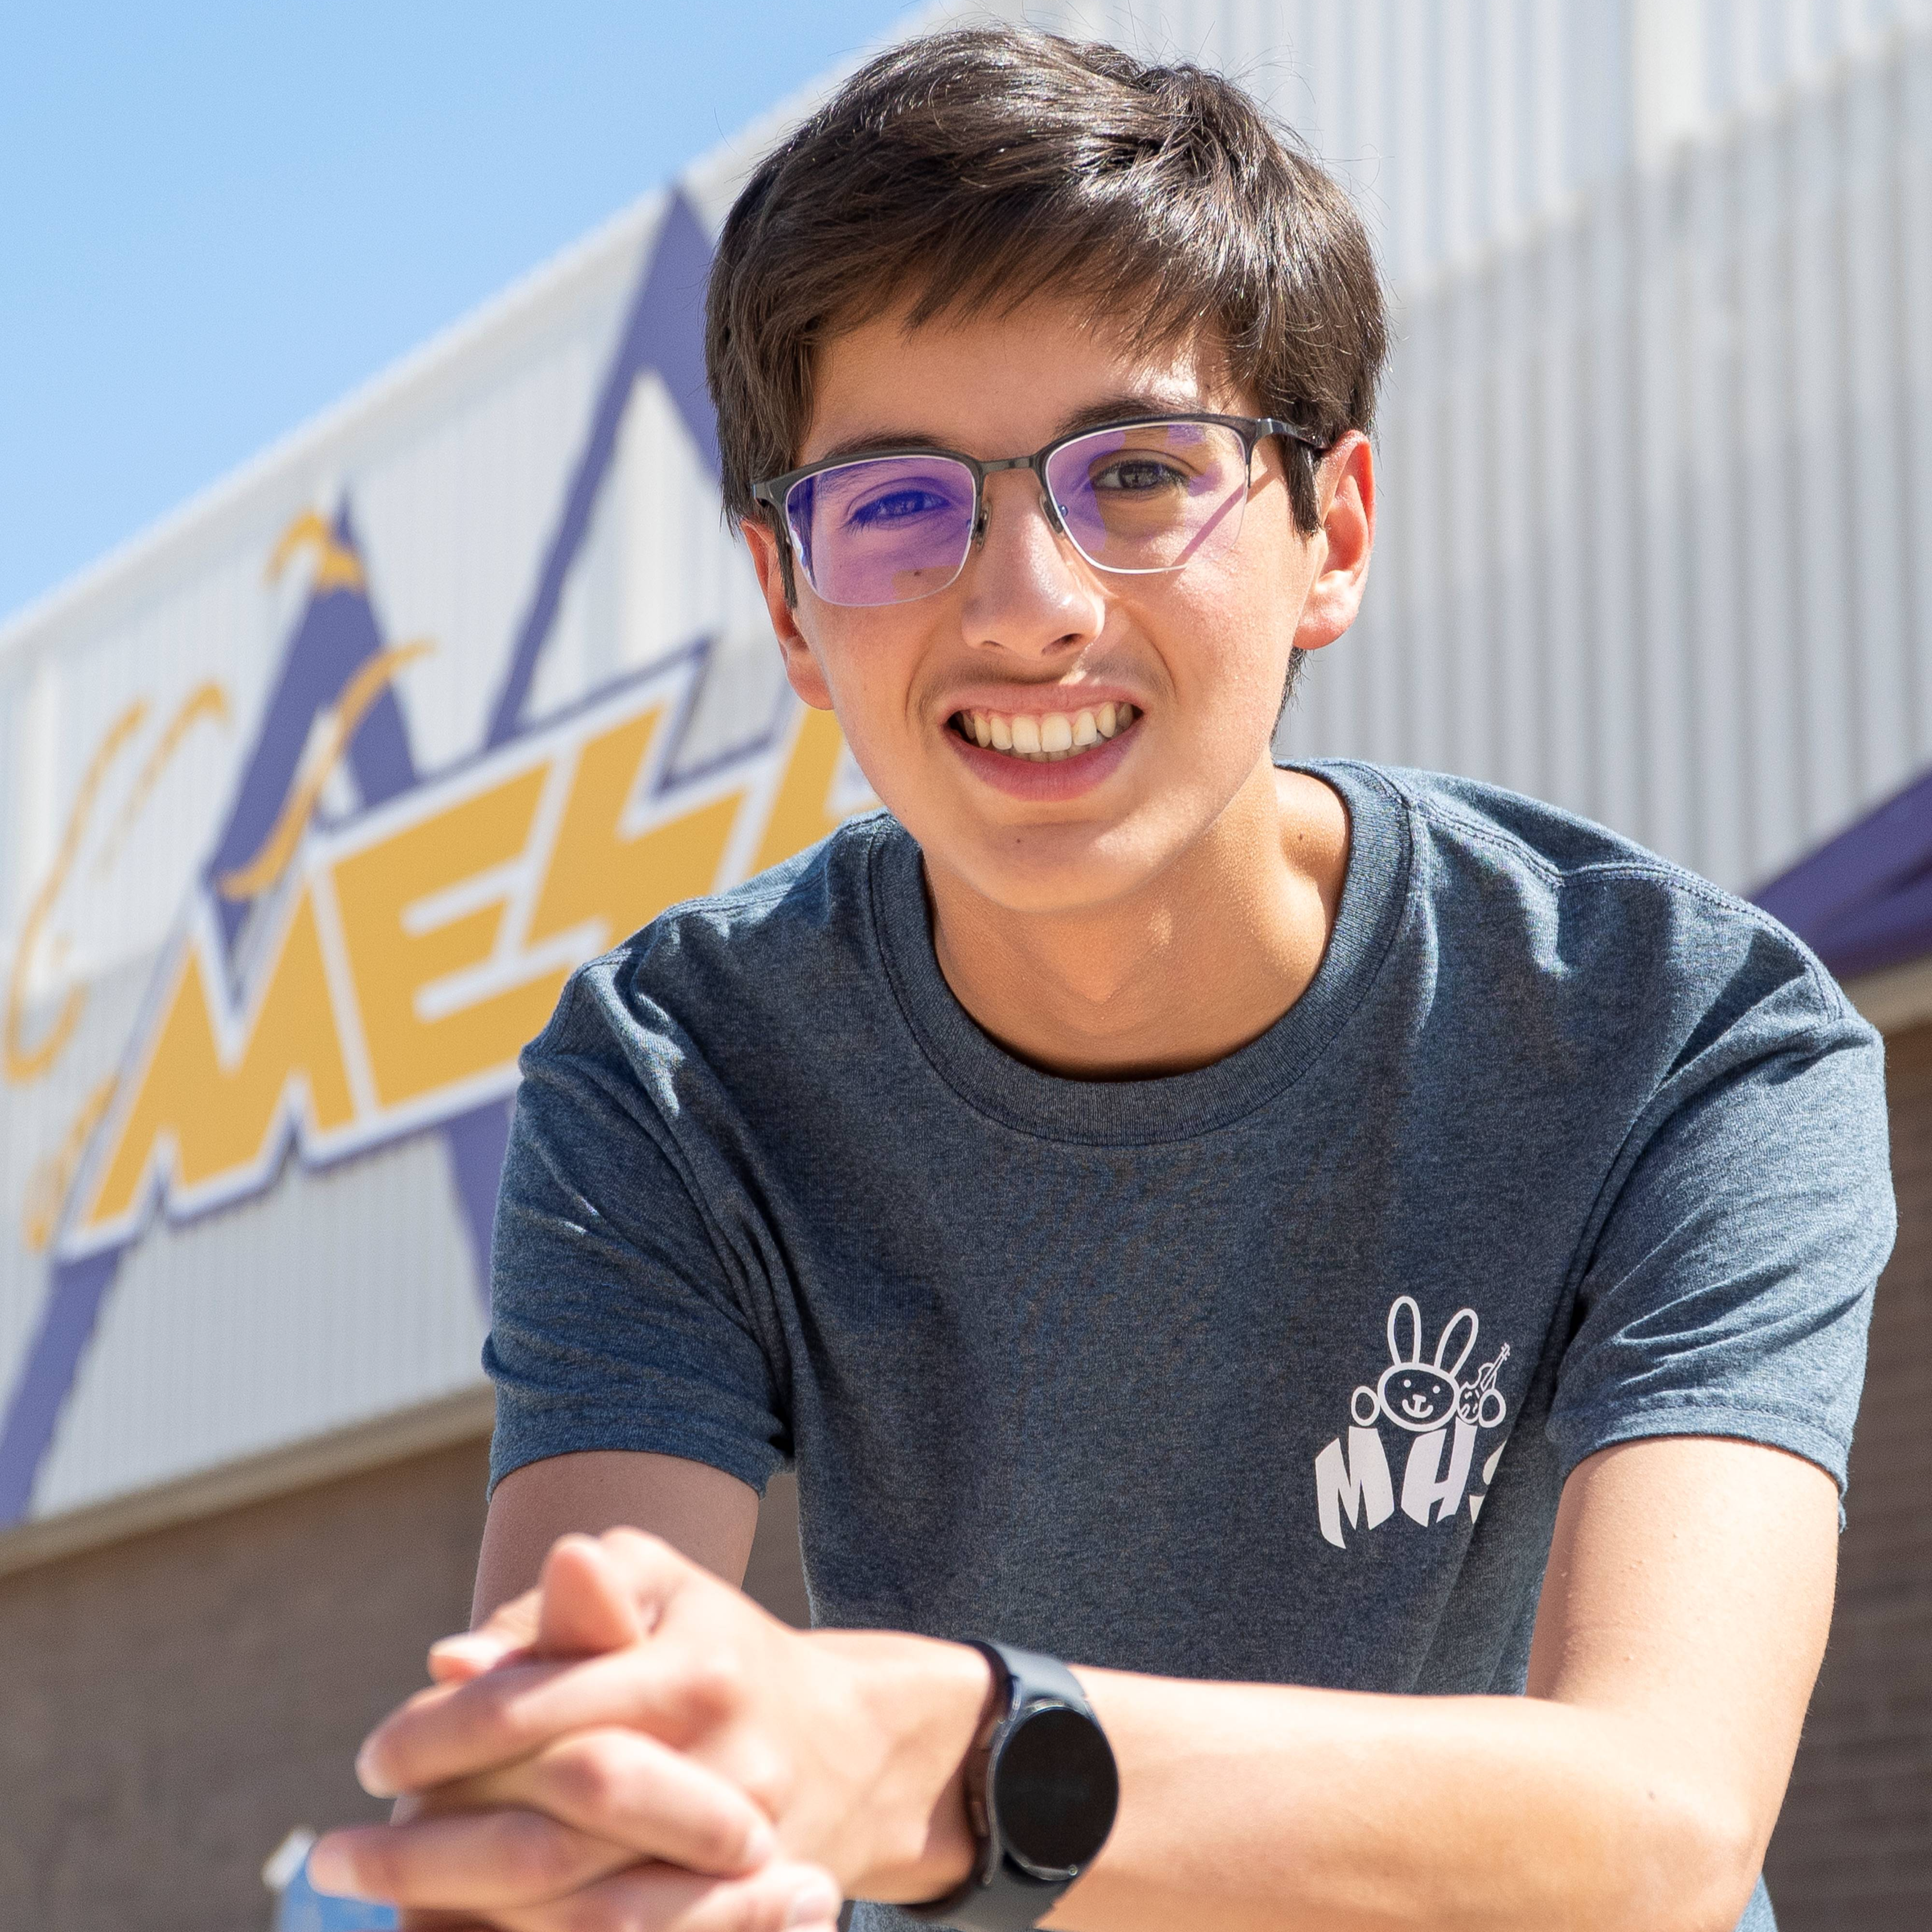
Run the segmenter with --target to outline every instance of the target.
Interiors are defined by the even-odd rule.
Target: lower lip
[[[1120,766],[1144,721],[1138,717],[1125,730],[1075,756],[1052,760],[1035,760],[983,748],[962,737],[949,719],[944,734],[974,774],[994,788],[1012,796],[1036,802],[1053,802],[1078,798],[1099,785]]]

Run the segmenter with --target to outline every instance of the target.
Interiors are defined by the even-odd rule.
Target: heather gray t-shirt
[[[1341,762],[1312,766],[1349,808],[1352,854],[1334,937],[1307,993],[1258,1040],[1205,1070],[1154,1081],[1072,1082],[1030,1069],[988,1039],[952,997],[935,962],[916,845],[880,814],[731,892],[676,908],[578,975],[527,1053],[497,1217],[489,1370],[499,1388],[494,1474],[572,1450],[657,1450],[712,1464],[754,1486],[796,1465],[806,1577],[818,1622],[996,1637],[1090,1664],[1191,1677],[1429,1694],[1520,1690],[1561,1485],[1580,1460],[1611,1443],[1676,1432],[1737,1436],[1791,1450],[1844,1480],[1872,1289],[1894,1232],[1879,1042],[1812,956],[1772,918],[1598,827],[1510,794],[1455,779]],[[1772,1924],[1761,1890],[1744,1924]]]

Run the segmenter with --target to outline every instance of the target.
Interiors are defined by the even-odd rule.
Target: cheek
[[[881,800],[896,809],[904,789],[893,778],[920,754],[914,675],[925,647],[922,639],[908,637],[904,622],[888,625],[878,613],[838,612],[836,624],[818,626],[813,648],[844,736],[856,761]]]
[[[1271,578],[1250,569],[1222,575],[1204,572],[1175,580],[1173,596],[1164,614],[1148,614],[1150,634],[1169,640],[1163,654],[1183,709],[1195,716],[1211,716],[1229,727],[1232,742],[1271,738],[1294,639],[1296,610],[1287,595],[1276,593]]]
[[[904,712],[909,667],[916,656],[916,645],[908,640],[903,622],[896,626],[884,621],[884,613],[862,610],[826,611],[822,606],[809,634],[812,651],[849,738],[874,735],[887,717]]]

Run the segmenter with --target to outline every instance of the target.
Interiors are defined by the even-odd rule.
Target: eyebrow
[[[1106,398],[1076,412],[1062,422],[1058,434],[1069,434],[1111,422],[1139,418],[1217,413],[1204,407],[1204,399],[1197,395],[1186,400],[1138,393],[1126,393]]]
[[[1203,410],[1198,397],[1188,400],[1127,392],[1106,398],[1083,406],[1064,418],[1048,441],[1111,422],[1143,418],[1214,413]],[[956,447],[926,432],[910,430],[873,432],[838,442],[812,460],[826,463],[861,458],[868,455],[913,450],[951,452]]]
[[[811,460],[814,463],[828,463],[878,454],[914,450],[949,452],[952,446],[923,431],[887,431],[871,434],[840,442]]]

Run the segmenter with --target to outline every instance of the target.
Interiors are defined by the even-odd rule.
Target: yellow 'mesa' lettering
[[[592,950],[604,950],[674,904],[711,892],[743,794],[736,792],[641,834],[626,836],[621,830],[621,815],[664,715],[655,709],[606,731],[584,746],[529,937],[534,944],[590,920],[599,926]]]
[[[326,864],[352,988],[354,1010],[338,1016],[324,970],[310,886],[304,885],[232,1064],[223,1059],[200,952],[183,946],[149,1053],[134,1077],[134,1095],[95,1172],[102,1175],[82,1226],[103,1229],[130,1214],[154,1167],[171,1161],[175,1189],[186,1192],[257,1167],[285,1111],[304,1105],[310,1132],[325,1136],[358,1124],[341,1042],[344,1029],[358,1023],[379,1112],[404,1105],[507,1069],[548,1020],[568,970],[554,946],[543,966],[444,1012],[424,1010],[440,982],[582,929],[574,956],[608,947],[673,904],[713,890],[734,826],[758,772],[748,767],[746,785],[634,834],[624,830],[624,812],[667,714],[658,704],[598,731],[578,752],[556,836],[546,858],[530,850],[550,765],[541,761],[440,809],[422,794],[425,814]],[[844,743],[832,715],[808,711],[776,754],[785,766],[755,848],[756,869],[778,862],[836,828],[827,800]],[[520,866],[542,858],[547,866],[524,933],[503,931]],[[475,880],[476,894],[432,926],[424,920],[424,902]]]
[[[435,982],[488,962],[496,949],[506,905],[500,893],[489,903],[418,932],[405,916],[422,900],[517,859],[524,850],[546,775],[539,766],[337,862],[333,880],[374,1084],[381,1103],[391,1106],[504,1064],[546,1024],[566,975],[561,966],[438,1018],[424,1017],[419,998]]]
[[[347,1124],[353,1108],[326,985],[310,896],[304,889],[286,930],[238,1058],[225,1064],[216,1040],[199,952],[185,946],[149,1058],[140,1074],[136,1100],[122,1123],[87,1222],[94,1226],[118,1220],[131,1209],[152,1164],[172,1150],[175,1186],[185,1190],[255,1164],[262,1158],[291,1087],[304,1093],[312,1123],[323,1131]]]

